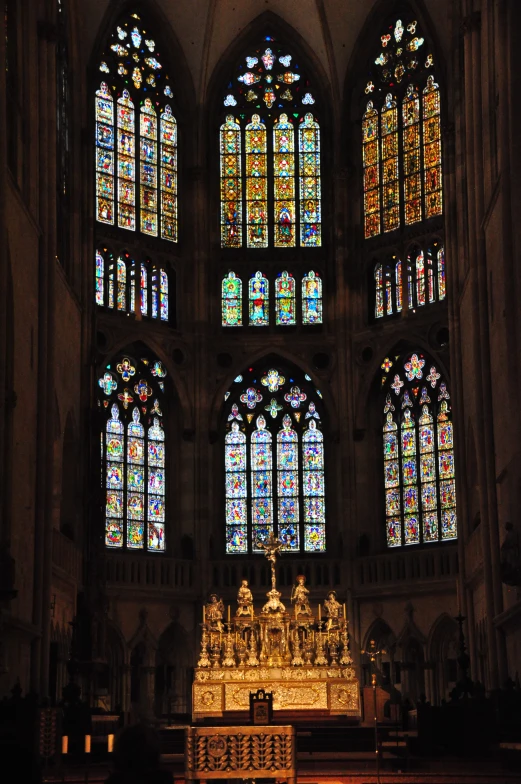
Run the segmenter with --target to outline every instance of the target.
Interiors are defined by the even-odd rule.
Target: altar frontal
[[[252,593],[246,580],[242,580],[237,596],[237,607],[233,617],[228,605],[226,622],[224,602],[214,593],[203,607],[200,654],[194,676],[192,705],[194,722],[219,717],[231,722],[244,722],[248,720],[251,694],[261,688],[273,694],[274,720],[299,720],[340,716],[360,719],[360,690],[349,649],[348,623],[345,604],[339,602],[335,591],[330,590],[315,612],[312,608],[305,577],[299,574],[291,594],[291,610],[287,609],[277,588],[275,567],[277,556],[285,544],[272,535],[259,544],[271,564],[271,588],[266,595],[267,599],[260,612],[256,612]]]

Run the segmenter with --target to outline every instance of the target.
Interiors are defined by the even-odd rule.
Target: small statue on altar
[[[268,602],[263,606],[262,611],[263,614],[276,613],[285,613],[285,608],[284,604],[280,600],[282,594],[275,589],[272,589],[266,594],[268,598]]]
[[[340,614],[343,606],[336,600],[336,591],[333,590],[328,593],[327,598],[324,603],[327,620],[326,629],[328,631],[333,628],[338,628],[339,624]]]
[[[209,630],[222,632],[224,628],[223,623],[224,604],[221,598],[220,598],[215,594],[210,594],[210,600],[205,607],[205,617],[208,624]]]
[[[305,586],[306,579],[304,575],[298,575],[296,585],[292,588],[291,601],[293,602],[295,610],[295,617],[302,615],[311,615],[311,610],[308,599],[309,591]]]
[[[248,580],[243,579],[237,594],[237,602],[238,606],[237,610],[236,617],[246,616],[253,617],[253,596],[251,591],[248,586]]]

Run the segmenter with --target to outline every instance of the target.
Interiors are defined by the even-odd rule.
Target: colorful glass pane
[[[146,265],[143,263],[141,263],[140,268],[140,290],[141,312],[142,315],[147,316],[148,314],[148,274]]]
[[[117,102],[117,175],[118,227],[127,229],[135,230],[136,205],[135,184],[136,177],[135,166],[135,122],[134,105],[130,97],[128,90],[124,90],[122,95]]]
[[[95,300],[97,305],[102,306],[105,304],[105,295],[104,291],[105,281],[105,263],[103,255],[100,251],[96,251],[96,260],[95,283]]]
[[[312,270],[302,278],[302,324],[321,324],[323,319],[322,314],[322,281],[318,273]]]
[[[369,101],[362,121],[363,143],[364,195],[364,232],[366,238],[378,235],[381,230],[379,185],[380,187],[380,154],[378,124],[378,111],[373,107],[373,102]]]
[[[169,315],[169,299],[168,278],[168,274],[164,269],[160,269],[160,321],[168,321]]]
[[[425,265],[424,254],[422,250],[415,251],[416,286],[416,305],[421,306],[425,305],[426,301],[425,278]]]
[[[269,302],[268,281],[259,270],[254,274],[249,283],[249,322],[251,326],[264,326],[269,324]]]
[[[295,247],[295,166],[294,143],[294,130],[292,122],[288,120],[287,114],[281,114],[279,120],[274,123],[273,135],[274,219],[274,247]]]
[[[404,517],[404,542],[406,545],[419,543],[420,539],[419,520],[417,515],[406,515]]]
[[[318,551],[326,548],[323,539],[316,539],[314,546],[312,528],[319,514],[319,520],[324,518],[325,497],[324,474],[324,453],[323,436],[317,425],[316,419],[310,419],[307,429],[303,432],[303,451],[302,456],[303,476],[304,512],[304,546],[306,552]],[[316,499],[319,503],[312,504],[312,499]],[[314,509],[314,515],[310,515]]]
[[[385,315],[384,304],[383,281],[383,265],[380,263],[376,265],[374,272],[375,284],[375,318],[380,318]]]
[[[400,200],[399,196],[398,165],[398,113],[396,103],[391,94],[388,94],[381,114],[381,148],[383,192],[383,231],[388,232],[398,228],[400,223],[399,210]]]
[[[402,118],[403,132],[402,136],[403,152],[403,191],[405,214],[405,225],[416,223],[422,219],[422,207],[420,140],[420,103],[418,94],[410,84],[402,103]]]
[[[295,279],[286,271],[279,274],[275,282],[276,325],[292,325],[296,323],[295,292]]]
[[[96,218],[99,222],[114,225],[114,184],[115,162],[114,127],[114,102],[108,86],[104,81],[96,93],[95,110],[96,122],[95,126],[96,158]]]
[[[156,237],[158,233],[158,202],[157,193],[158,189],[157,176],[157,138],[158,134],[157,115],[151,101],[148,97],[141,106],[140,115],[140,228],[143,233]]]
[[[440,95],[439,86],[435,83],[433,75],[429,75],[426,86],[423,92],[423,153],[425,200],[425,217],[429,218],[443,213],[442,192],[441,130],[440,103]]]
[[[444,249],[442,246],[438,251],[437,256],[438,268],[437,266],[438,274],[438,296],[440,300],[444,299],[446,295],[445,265],[445,256]]]
[[[143,483],[131,491],[129,477],[135,465],[144,466],[145,458],[145,451],[144,428],[140,421],[140,413],[136,406],[132,413],[132,420],[127,427],[127,520],[141,521],[139,525],[127,524],[127,548],[143,548],[144,512],[144,506],[145,500]]]
[[[401,260],[397,260],[395,268],[395,286],[396,308],[396,312],[398,313],[402,311],[402,264]]]
[[[230,272],[223,278],[222,285],[222,326],[242,326],[242,280],[236,276],[234,272]]]
[[[126,311],[126,263],[120,256],[117,261],[117,310]]]
[[[247,246],[251,248],[264,248],[268,246],[267,207],[267,145],[266,126],[261,122],[259,114],[253,114],[252,122],[246,125],[245,138],[246,209],[247,239]]]
[[[304,247],[321,247],[321,186],[320,163],[320,126],[314,119],[312,114],[308,113],[299,126],[299,180],[300,202],[300,245]]]
[[[157,269],[153,266],[151,276],[151,318],[157,319],[159,311],[159,299],[158,280],[158,276]]]
[[[299,445],[297,432],[293,429],[290,417],[286,414],[283,418],[282,427],[277,436],[277,463],[278,485],[278,518],[279,538],[284,529],[285,550],[299,549],[299,490],[298,457]]]
[[[220,167],[221,189],[221,247],[226,248],[242,247],[242,181],[241,158],[241,129],[239,123],[230,114],[220,129]]]
[[[172,112],[171,107],[167,104],[160,116],[160,172],[161,194],[161,238],[177,242],[178,238],[178,206],[177,183],[177,124]]]

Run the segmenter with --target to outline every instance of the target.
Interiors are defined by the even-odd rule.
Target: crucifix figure
[[[263,541],[259,540],[256,543],[258,547],[264,550],[266,558],[271,562],[271,574],[272,590],[276,590],[276,580],[275,567],[277,555],[278,555],[280,550],[284,545],[284,543],[275,537],[273,531],[271,531],[269,537]]]

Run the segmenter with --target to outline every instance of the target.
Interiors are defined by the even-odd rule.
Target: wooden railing
[[[52,559],[53,565],[63,572],[76,582],[81,582],[82,576],[82,556],[81,552],[74,542],[63,534],[58,529],[53,529],[52,552]]]

